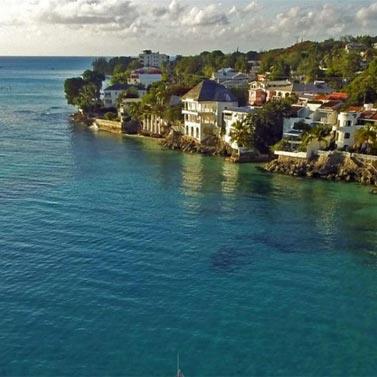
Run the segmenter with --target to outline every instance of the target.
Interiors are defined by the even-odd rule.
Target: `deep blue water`
[[[371,376],[377,374],[377,199],[366,187],[297,179],[263,173],[252,165],[233,165],[218,159],[161,150],[156,142],[92,132],[70,124],[67,119],[72,109],[66,106],[62,87],[64,79],[78,74],[90,65],[90,59],[0,58],[0,376],[174,376],[177,350],[181,352],[182,366],[186,376]]]

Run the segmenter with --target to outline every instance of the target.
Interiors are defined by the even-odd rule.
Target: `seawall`
[[[377,186],[377,157],[364,155],[336,152],[322,154],[310,159],[297,158],[288,156],[280,156],[266,165],[265,169],[269,172],[301,177],[307,177],[323,179],[335,181],[356,182],[364,184]]]

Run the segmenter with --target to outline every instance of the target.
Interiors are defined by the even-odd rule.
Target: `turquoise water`
[[[156,142],[97,133],[69,124],[67,117],[72,110],[65,105],[62,88],[64,78],[75,75],[90,65],[90,59],[0,59],[0,249],[0,376],[174,376],[177,350],[181,352],[182,366],[186,376],[328,376],[369,376],[377,374],[377,197],[370,195],[367,187],[305,180],[266,174],[251,165],[233,165],[218,159],[161,150]]]

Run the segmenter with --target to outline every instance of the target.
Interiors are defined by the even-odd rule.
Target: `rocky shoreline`
[[[252,162],[265,162],[270,160],[270,156],[262,155],[255,152],[244,153],[240,155],[236,153],[232,148],[214,136],[212,139],[207,139],[205,143],[200,143],[190,138],[172,130],[160,143],[165,149],[178,150],[187,153],[197,153],[209,156],[218,156],[226,158],[227,160],[235,163]]]
[[[306,177],[322,179],[333,181],[356,182],[367,185],[372,185],[377,186],[377,161],[369,160],[363,160],[350,156],[345,156],[341,153],[334,153],[330,155],[325,155],[309,159],[302,159],[291,157],[279,156],[279,158],[272,161],[265,166],[265,170],[272,173],[277,173],[299,177]]]

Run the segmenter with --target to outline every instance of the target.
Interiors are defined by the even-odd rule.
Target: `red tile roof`
[[[365,111],[361,114],[360,118],[366,120],[370,120],[377,121],[377,111]]]

